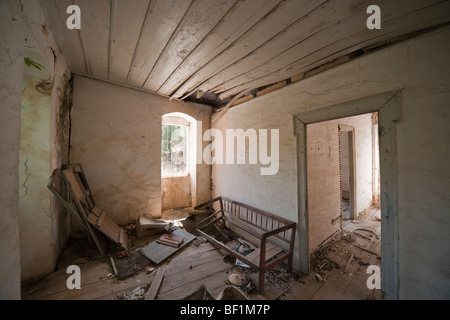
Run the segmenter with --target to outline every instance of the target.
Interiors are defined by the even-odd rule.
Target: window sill
[[[184,174],[186,175],[180,175],[166,176],[162,176],[162,179],[166,179],[177,178],[187,177],[191,176],[188,174]]]

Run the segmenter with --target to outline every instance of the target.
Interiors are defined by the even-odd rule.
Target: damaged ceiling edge
[[[388,47],[417,36],[440,28],[444,26],[450,25],[450,23],[445,23],[432,27],[423,29],[382,41],[351,52],[319,65],[303,72],[284,79],[251,89],[247,89],[237,94],[224,98],[220,98],[220,95],[212,92],[204,92],[200,90],[195,90],[181,98],[177,98],[142,88],[138,88],[130,85],[88,74],[73,72],[73,74],[88,78],[113,84],[127,88],[164,97],[170,100],[176,100],[182,102],[191,102],[206,105],[212,108],[214,113],[223,113],[230,108],[238,105],[287,86],[303,80],[348,62],[352,60],[384,48]]]
[[[223,113],[230,108],[238,105],[271,92],[282,88],[318,74],[348,62],[352,60],[368,54],[394,45],[404,41],[415,37],[441,28],[450,25],[450,23],[444,23],[436,26],[423,29],[399,36],[370,45],[354,51],[312,68],[306,71],[282,80],[252,89],[248,89],[229,98],[220,107],[215,109],[213,113]],[[234,101],[232,100],[236,97],[239,97]],[[229,106],[227,104],[233,101]]]

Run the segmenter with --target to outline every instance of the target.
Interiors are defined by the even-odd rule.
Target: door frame
[[[383,93],[368,97],[343,103],[295,114],[293,118],[294,124],[294,132],[297,137],[297,170],[298,214],[297,235],[298,261],[299,271],[305,274],[309,274],[310,270],[309,233],[308,215],[307,164],[306,125],[325,121],[332,120],[369,113],[378,112],[379,128],[380,162],[380,188],[381,216],[381,250],[382,254],[381,283],[382,295],[384,299],[398,299],[399,286],[398,235],[397,174],[396,124],[400,119],[401,90]]]
[[[356,155],[355,128],[352,126],[340,124],[338,126],[340,135],[344,132],[348,133],[348,149],[349,171],[349,185],[350,217],[351,220],[355,220],[357,217],[357,193],[356,170]],[[342,187],[341,189],[341,200],[342,198]],[[342,180],[342,171],[340,177]],[[342,210],[341,215],[342,217]]]

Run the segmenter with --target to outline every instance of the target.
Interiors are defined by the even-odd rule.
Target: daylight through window
[[[188,127],[186,126],[167,124],[162,124],[161,158],[161,171],[163,177],[183,176],[188,174]]]

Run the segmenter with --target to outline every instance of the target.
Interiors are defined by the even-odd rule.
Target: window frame
[[[183,174],[175,174],[165,175],[163,169],[163,161],[162,150],[163,148],[161,146],[161,177],[162,179],[182,177],[186,177],[190,175],[190,169],[189,171],[190,161],[190,123],[184,124],[177,123],[176,121],[163,120],[161,124],[161,129],[162,129],[164,125],[169,126],[181,127],[186,128],[185,130],[186,148],[184,153],[185,157],[185,169]],[[163,142],[163,137],[161,134],[161,145]],[[181,118],[177,119],[183,120],[185,120]],[[183,122],[185,121],[181,121],[179,122]]]

